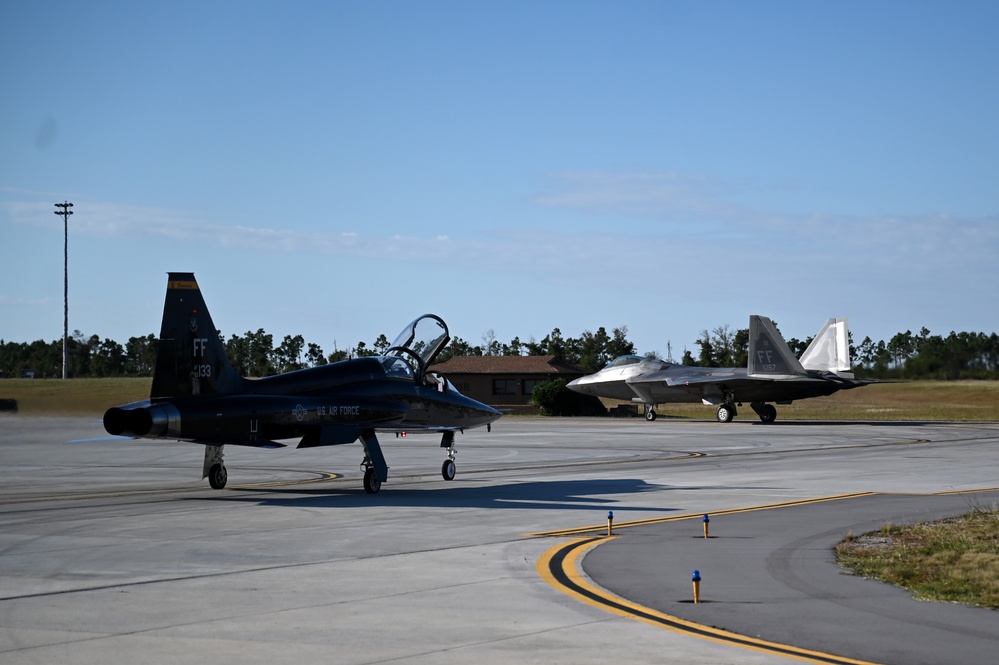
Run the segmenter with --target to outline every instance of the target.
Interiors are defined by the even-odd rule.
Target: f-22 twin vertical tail
[[[298,439],[298,448],[347,444],[360,439],[364,450],[364,489],[375,494],[388,477],[388,470],[375,431],[441,431],[441,446],[447,453],[441,472],[446,481],[455,478],[455,432],[493,423],[501,414],[497,410],[460,394],[444,376],[426,370],[451,338],[442,318],[427,313],[407,326],[383,356],[358,358],[257,379],[244,378],[231,365],[193,273],[169,273],[167,290],[150,399],[109,409],[104,416],[104,428],[112,435],[188,441],[205,445],[203,475],[216,490],[224,487],[228,478],[222,455],[225,445],[281,447],[280,440]]]
[[[763,423],[770,423],[776,419],[776,408],[770,403],[791,404],[793,400],[829,395],[841,390],[867,385],[873,381],[855,379],[850,370],[847,318],[833,318],[828,320],[799,359],[795,357],[769,318],[753,314],[750,318],[749,360],[746,368],[713,368],[684,366],[638,356],[623,356],[614,360],[598,372],[572,381],[567,387],[580,393],[643,403],[646,407],[646,418],[651,421],[656,418],[655,405],[663,403],[699,402],[717,406],[716,417],[719,422],[729,422],[737,413],[736,405],[747,401]]]

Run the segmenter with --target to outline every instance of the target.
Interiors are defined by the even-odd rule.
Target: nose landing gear
[[[447,459],[442,463],[441,474],[444,480],[449,481],[453,480],[456,474],[456,466],[454,460],[456,453],[454,440],[455,438],[453,431],[447,431],[442,435],[441,447],[447,449]]]

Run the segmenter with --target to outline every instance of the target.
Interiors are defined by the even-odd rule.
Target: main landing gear
[[[755,402],[750,404],[763,423],[771,423],[775,421],[777,413],[774,405],[759,402]]]
[[[777,413],[774,405],[761,402],[753,402],[750,405],[759,417],[762,423],[768,424],[775,421]],[[737,414],[737,410],[735,404],[731,403],[724,403],[718,407],[716,414],[718,422],[726,423],[731,421]]]
[[[737,414],[737,410],[734,404],[728,403],[719,406],[716,412],[716,417],[719,423],[730,423]]]
[[[654,405],[648,404],[645,407],[645,412],[644,416],[646,420],[650,422],[655,421],[657,415],[654,409]]]
[[[225,487],[227,480],[227,471],[224,465],[220,464],[215,464],[210,468],[208,475],[210,486],[214,489],[222,489]]]
[[[363,481],[365,492],[369,494],[375,494],[380,490],[382,483],[387,481],[388,468],[373,429],[362,432],[361,439],[365,455],[362,465],[364,469],[364,477]]]
[[[374,431],[366,431],[361,434],[361,441],[364,448],[365,457],[362,463],[364,491],[370,494],[378,493],[383,483],[387,481],[388,469]],[[441,448],[446,448],[447,458],[443,463],[441,469],[441,476],[448,481],[453,480],[456,474],[456,466],[454,460],[456,454],[455,445],[455,431],[447,431],[443,433]]]
[[[222,489],[226,486],[227,480],[227,471],[223,463],[224,445],[217,446],[205,445],[205,456],[203,468],[203,478],[207,477],[212,488],[217,490]]]

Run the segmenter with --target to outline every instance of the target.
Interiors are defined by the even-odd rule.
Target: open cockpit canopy
[[[404,328],[386,352],[383,363],[386,374],[391,377],[412,379],[419,383],[423,382],[427,369],[449,342],[450,336],[447,326],[441,318],[433,314],[426,314],[413,321]]]

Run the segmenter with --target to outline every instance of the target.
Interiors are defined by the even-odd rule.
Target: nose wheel
[[[375,494],[380,490],[381,482],[374,468],[368,467],[364,473],[363,483],[365,492],[369,494]]]
[[[441,474],[444,480],[449,481],[453,480],[456,474],[456,466],[454,460],[456,454],[455,445],[455,433],[452,431],[445,431],[442,437],[441,447],[446,448],[447,458],[443,463],[441,469]]]

